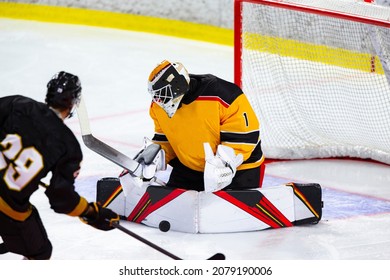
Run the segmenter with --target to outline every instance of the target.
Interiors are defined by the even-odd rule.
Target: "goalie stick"
[[[119,224],[119,222],[115,222],[117,223],[112,223],[112,226],[131,236],[136,239],[153,248],[158,251],[175,260],[184,260],[151,242],[138,235],[124,227]],[[224,254],[220,253],[215,254],[206,260],[224,260],[226,259]]]
[[[84,144],[90,149],[94,151],[102,156],[118,165],[127,170],[134,175],[138,177],[142,176],[142,168],[140,163],[130,158],[111,147],[93,136],[90,128],[87,110],[83,97],[81,96],[80,102],[76,109],[79,121],[82,137]]]

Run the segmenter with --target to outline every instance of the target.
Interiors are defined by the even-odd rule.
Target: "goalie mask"
[[[159,64],[151,73],[148,80],[148,90],[151,95],[154,102],[164,109],[170,119],[174,115],[177,110],[184,95],[189,89],[189,84],[190,80],[189,75],[185,67],[180,63],[171,63],[165,60]]]
[[[47,92],[45,101],[47,104],[49,106],[56,109],[63,110],[69,109],[70,113],[68,117],[72,117],[72,112],[75,106],[80,102],[81,94],[81,83],[78,77],[72,74],[62,71],[54,75],[48,83],[47,86]]]

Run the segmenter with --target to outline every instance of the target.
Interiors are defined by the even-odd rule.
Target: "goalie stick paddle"
[[[184,260],[151,242],[138,235],[133,232],[122,226],[121,226],[118,221],[117,223],[112,223],[112,226],[131,236],[136,239],[153,248],[158,251],[175,260]],[[221,253],[217,253],[206,260],[226,260],[225,255]]]
[[[79,121],[82,137],[84,144],[90,149],[132,173],[133,174],[138,177],[141,175],[142,170],[139,163],[116,150],[93,136],[90,128],[88,115],[86,106],[83,97],[81,96],[80,102],[76,109]]]

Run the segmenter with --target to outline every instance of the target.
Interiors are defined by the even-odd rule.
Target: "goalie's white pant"
[[[214,193],[209,193],[180,189],[172,189],[156,186],[140,187],[129,183],[130,178],[126,175],[114,181],[114,187],[104,195],[99,195],[105,192],[106,187],[103,180],[98,184],[98,200],[102,201],[104,205],[110,208],[127,220],[158,228],[161,221],[169,221],[171,230],[192,233],[216,233],[264,230],[262,229],[287,227],[300,224],[318,223],[321,218],[322,211],[321,188],[318,184],[288,184],[260,189],[219,191]]]

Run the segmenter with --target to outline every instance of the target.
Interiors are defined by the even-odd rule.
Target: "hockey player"
[[[184,66],[178,62],[174,63],[164,60],[153,69],[148,80],[148,90],[152,97],[152,103],[150,109],[150,115],[154,122],[155,132],[152,141],[160,145],[164,151],[166,162],[173,168],[167,183],[167,187],[188,189],[200,191],[213,192],[224,188],[237,189],[244,189],[261,187],[264,171],[264,158],[261,147],[258,119],[246,96],[239,87],[234,84],[210,74],[199,75],[189,74]]]
[[[61,71],[54,76],[47,84],[46,104],[19,95],[0,98],[0,235],[3,240],[0,251],[23,255],[26,259],[50,259],[52,252],[52,246],[37,210],[29,201],[30,197],[42,184],[41,179],[51,172],[50,182],[45,191],[52,209],[56,212],[78,217],[87,224],[104,231],[113,229],[112,223],[119,220],[119,216],[108,208],[104,208],[94,202],[90,203],[75,191],[74,182],[79,172],[82,155],[79,143],[69,128],[64,124],[63,119],[70,117],[81,96],[81,84],[77,76]]]
[[[292,226],[296,224],[318,223],[322,212],[321,189],[318,184],[297,184],[293,183],[261,189],[264,170],[264,158],[261,147],[259,128],[260,124],[247,98],[238,86],[210,74],[197,75],[188,73],[182,64],[163,61],[149,75],[148,86],[152,101],[149,112],[155,127],[154,135],[151,140],[146,139],[143,149],[133,159],[140,164],[134,165],[131,159],[121,160],[129,165],[118,178],[104,178],[97,183],[97,199],[105,205],[109,205],[127,221],[141,223],[165,231],[169,230],[192,233],[213,233],[249,231]],[[156,172],[165,170],[166,162],[173,168],[167,172]]]

